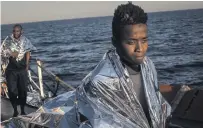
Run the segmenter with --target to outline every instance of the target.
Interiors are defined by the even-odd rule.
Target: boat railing
[[[29,83],[28,88],[29,92],[33,93],[37,91],[38,92],[40,93],[41,99],[46,99],[48,97],[53,97],[57,96],[57,92],[59,88],[59,86],[62,86],[65,90],[70,91],[70,90],[74,90],[74,87],[73,87],[62,80],[52,72],[46,69],[43,64],[41,60],[37,59],[31,59],[32,62],[33,60],[37,63],[34,64],[37,66],[37,72],[30,67],[29,66],[28,75],[28,79]],[[1,83],[1,88],[2,94],[8,98],[9,98],[8,93],[7,87],[5,82],[3,83]],[[48,83],[43,77],[43,74],[45,74],[47,79],[48,79]],[[54,85],[52,88],[50,85],[51,82],[55,84]],[[45,94],[45,90],[44,88],[45,86],[47,93],[48,91],[48,95]]]

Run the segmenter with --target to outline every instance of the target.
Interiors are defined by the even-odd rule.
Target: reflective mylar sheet
[[[83,82],[76,90],[65,93],[58,96],[46,103],[36,112],[30,114],[26,116],[21,116],[14,118],[7,122],[7,126],[15,126],[19,125],[23,127],[27,125],[45,126],[46,127],[54,128],[58,127],[63,128],[151,128],[149,127],[158,128],[164,128],[166,119],[170,117],[171,109],[170,105],[164,99],[158,89],[157,76],[156,71],[154,65],[151,60],[147,57],[145,57],[144,62],[141,66],[141,73],[142,75],[146,98],[149,110],[151,121],[148,121],[138,100],[135,92],[133,89],[133,84],[128,72],[122,65],[118,56],[115,50],[111,50],[105,54],[103,58],[94,70],[87,75],[84,79]]]
[[[36,50],[36,49],[32,44],[26,37],[22,35],[19,40],[20,41],[16,41],[13,36],[12,34],[11,36],[7,36],[4,40],[5,41],[1,42],[1,65],[7,66],[9,62],[9,59],[7,59],[11,56],[11,52],[17,52],[19,53],[17,58],[15,59],[18,61],[22,59],[24,57],[25,53],[29,51]]]

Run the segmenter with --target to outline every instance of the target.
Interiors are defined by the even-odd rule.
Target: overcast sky
[[[119,2],[114,1],[114,2],[109,1],[103,2],[96,1],[84,2],[72,2],[68,1],[58,2],[51,1],[53,2],[43,2],[39,1],[31,2],[18,2],[5,1],[1,2],[1,24],[20,23],[27,22],[40,21],[53,20],[66,19],[79,18],[86,17],[105,16],[109,16],[113,15],[113,13],[116,7],[121,4],[126,2],[119,1]],[[155,2],[149,1],[151,2],[141,1],[133,1],[133,3],[138,5],[140,6],[147,12],[165,11],[172,10],[179,10],[190,9],[203,8],[203,1],[195,2],[172,2],[174,1],[166,2],[168,1],[163,2],[157,1],[159,2]]]

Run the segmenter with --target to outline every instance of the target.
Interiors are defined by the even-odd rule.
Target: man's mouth
[[[143,56],[136,56],[136,58],[139,58],[137,59],[142,58],[143,58]]]

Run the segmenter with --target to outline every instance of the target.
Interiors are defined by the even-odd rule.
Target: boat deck
[[[169,128],[203,128],[203,89],[191,89],[185,93],[180,101],[177,106],[172,115],[171,123],[174,125]],[[8,99],[2,97],[1,104],[1,119],[2,121],[8,119],[12,117],[13,111],[12,107]],[[171,103],[175,97],[177,93],[180,88],[180,86],[173,86],[173,87],[169,89],[165,86],[162,89],[162,93],[163,95],[169,103]],[[27,105],[25,108],[25,110],[27,114],[33,112],[37,110],[37,108]]]
[[[13,108],[9,100],[9,99],[2,97],[1,98],[1,121],[7,120],[13,116]],[[29,105],[27,105],[26,104],[25,109],[26,114],[28,114],[32,112],[34,112],[38,109],[35,107],[33,107]],[[21,110],[20,112],[20,106],[18,106],[18,111],[20,115]]]

